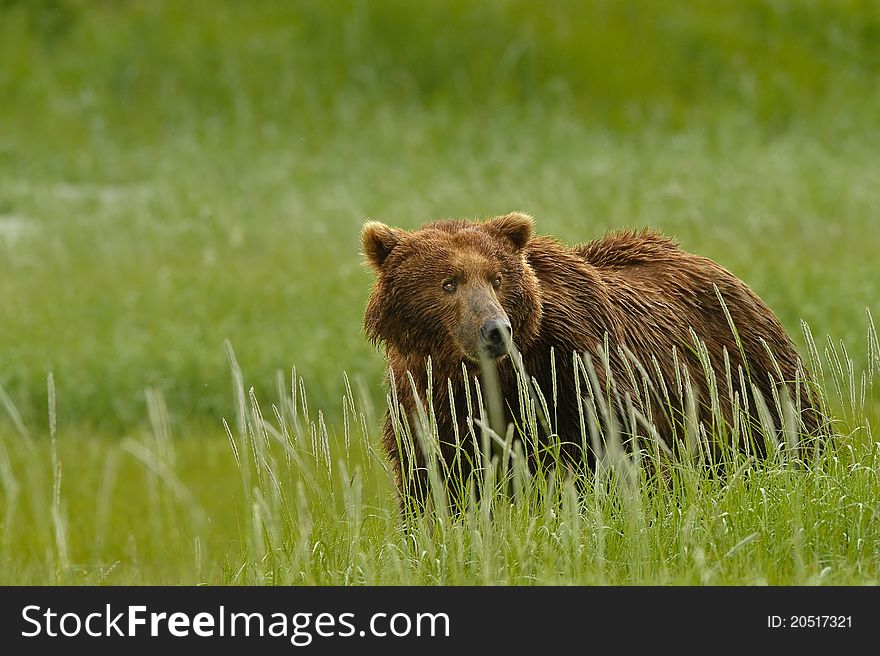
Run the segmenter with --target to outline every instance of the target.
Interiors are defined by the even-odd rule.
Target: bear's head
[[[533,219],[526,214],[512,213],[479,223],[461,220],[438,221],[411,232],[374,222],[365,224],[361,235],[364,255],[376,278],[365,316],[365,326],[368,337],[405,357],[433,357],[436,363],[459,367],[462,360],[478,362],[482,355],[500,359],[507,354],[510,340],[522,350],[536,340],[541,320],[541,299],[538,281],[526,258],[527,245],[532,237]]]

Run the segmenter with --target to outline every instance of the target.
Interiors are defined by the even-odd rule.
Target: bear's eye
[[[499,274],[494,278],[492,285],[493,283],[493,287],[497,289],[501,287],[502,281],[502,276],[503,275]]]
[[[446,279],[443,283],[443,289],[447,292],[451,293],[455,291],[457,287],[457,283],[454,279]]]

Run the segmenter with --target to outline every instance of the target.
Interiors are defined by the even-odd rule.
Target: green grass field
[[[864,584],[880,582],[880,443],[873,431],[880,413],[880,358],[868,312],[880,317],[878,153],[880,149],[880,5],[865,1],[625,3],[431,2],[320,3],[0,1],[0,483],[0,584],[107,583],[352,583]],[[371,278],[359,255],[359,228],[368,217],[409,228],[434,218],[488,216],[521,209],[535,215],[538,231],[572,242],[589,240],[612,228],[654,226],[742,276],[776,312],[808,358],[801,320],[810,326],[840,435],[806,471],[778,460],[722,480],[684,464],[663,482],[635,473],[636,487],[621,487],[612,475],[548,481],[514,502],[494,497],[462,518],[437,517],[403,528],[379,444],[385,401],[382,359],[360,329]],[[236,382],[226,339],[244,375]]]

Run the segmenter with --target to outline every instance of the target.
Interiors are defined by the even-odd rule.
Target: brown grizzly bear
[[[522,380],[531,380],[551,408],[541,422],[539,439],[547,445],[555,439],[565,460],[592,465],[598,449],[595,423],[606,429],[615,416],[617,430],[637,442],[639,430],[626,420],[638,413],[664,443],[674,449],[687,416],[698,418],[710,440],[737,433],[740,448],[749,449],[745,424],[782,427],[786,417],[779,402],[782,383],[796,400],[802,434],[816,433],[820,417],[795,347],[776,316],[745,283],[711,260],[682,251],[675,242],[652,231],[614,233],[591,243],[568,247],[547,236],[533,236],[533,218],[514,212],[481,223],[462,220],[437,221],[412,232],[369,221],[362,230],[364,256],[376,277],[365,315],[365,332],[374,343],[384,345],[393,389],[392,413],[402,408],[402,419],[411,425],[418,411],[432,398],[442,472],[468,473],[479,458],[465,437],[474,430],[467,412],[475,391],[469,386],[481,377],[480,358],[495,362],[505,421],[523,425],[519,403]],[[403,448],[390,413],[386,413],[384,444],[395,471],[401,495],[423,502],[427,487],[424,447]],[[612,388],[614,393],[606,408],[596,409],[596,399]],[[750,445],[757,456],[765,450],[762,437]],[[580,354],[591,367],[579,366],[573,354]],[[426,364],[430,357],[432,369],[430,384]],[[593,412],[584,412],[590,395]]]

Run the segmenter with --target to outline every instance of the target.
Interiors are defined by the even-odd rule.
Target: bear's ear
[[[361,237],[363,252],[369,265],[377,271],[381,269],[384,261],[403,237],[404,231],[390,227],[380,222],[370,221],[363,226]]]
[[[508,239],[514,245],[517,250],[522,250],[531,238],[533,233],[534,219],[528,214],[518,212],[514,212],[506,215],[496,217],[492,219],[485,224],[490,230]]]

